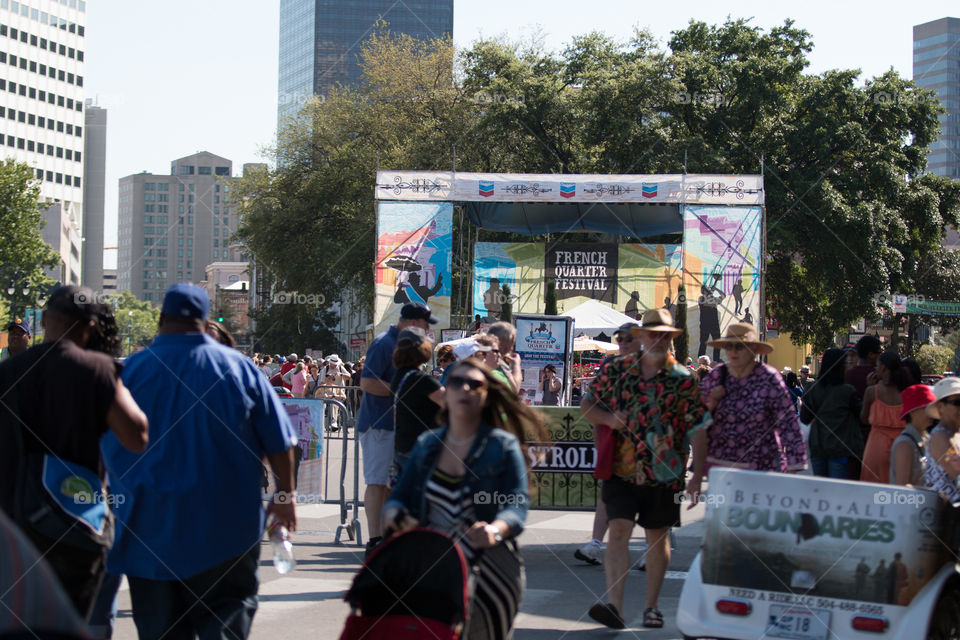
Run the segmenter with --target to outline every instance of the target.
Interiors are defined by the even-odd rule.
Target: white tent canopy
[[[627,322],[637,322],[634,319],[614,309],[595,300],[588,300],[570,310],[564,311],[561,315],[570,317],[574,319],[574,335],[585,334],[594,338],[601,332],[611,336],[618,327]]]
[[[595,340],[586,336],[575,337],[573,349],[574,352],[587,351],[599,351],[605,353],[610,353],[619,352],[619,345],[613,343]]]

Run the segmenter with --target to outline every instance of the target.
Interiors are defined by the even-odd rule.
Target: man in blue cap
[[[417,327],[426,331],[430,324],[436,324],[437,320],[431,316],[431,308],[420,302],[409,302],[402,307],[398,323],[372,341],[366,353],[360,384],[363,395],[357,417],[357,431],[363,456],[365,484],[364,505],[369,532],[368,551],[373,549],[382,539],[380,513],[388,493],[387,481],[389,469],[394,457],[394,424],[393,405],[390,386],[396,370],[392,361],[399,331],[409,327]]]
[[[8,338],[8,346],[3,348],[0,354],[0,361],[23,352],[29,347],[31,332],[29,326],[21,318],[17,318],[7,326]]]
[[[276,394],[249,358],[216,342],[203,332],[210,302],[204,289],[182,282],[169,288],[163,301],[157,336],[149,347],[127,359],[122,379],[149,418],[151,444],[139,458],[121,449],[113,437],[103,438],[102,447],[117,501],[117,538],[108,559],[108,570],[128,576],[135,623],[141,640],[158,640],[163,637],[247,637],[257,606],[257,570],[265,517],[261,496],[262,458],[266,455],[275,474],[278,491],[266,512],[292,531],[296,523],[293,501],[292,447],[298,440],[289,419]]]

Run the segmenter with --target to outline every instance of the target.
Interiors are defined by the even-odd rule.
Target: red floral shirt
[[[640,359],[635,353],[611,359],[601,369],[586,393],[601,409],[612,412],[624,410],[628,413],[627,428],[623,431],[615,431],[613,474],[638,485],[660,486],[672,489],[683,489],[691,436],[709,424],[710,415],[701,401],[697,383],[689,370],[672,359],[652,378],[644,379]]]

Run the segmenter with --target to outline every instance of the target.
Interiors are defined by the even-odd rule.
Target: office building
[[[337,84],[350,85],[360,77],[359,56],[362,44],[374,31],[381,18],[392,34],[404,33],[423,40],[453,35],[453,0],[338,0],[280,0],[278,122],[282,125],[283,121],[297,112],[311,95],[324,96]]]
[[[85,113],[83,208],[82,246],[82,283],[95,291],[104,291],[104,261],[105,187],[107,110],[94,105],[87,99]]]
[[[162,301],[165,290],[176,281],[204,281],[207,264],[223,261],[247,261],[240,245],[230,244],[229,238],[237,230],[237,213],[228,200],[233,181],[231,160],[206,152],[201,152],[172,161],[170,175],[141,173],[120,178],[119,185],[117,290],[130,290],[137,298],[156,304]]]
[[[103,271],[103,282],[101,292],[105,295],[114,295],[117,291],[117,269],[104,269]]]
[[[960,18],[947,17],[913,27],[913,80],[920,86],[935,91],[947,113],[940,116],[941,136],[930,146],[928,169],[933,174],[960,180]]]
[[[0,0],[0,152],[0,156],[28,164],[40,182],[41,201],[50,203],[44,210],[43,238],[59,252],[63,264],[48,275],[61,282],[79,283],[81,276],[81,249],[83,166],[83,92],[85,24],[85,2],[78,0],[30,0],[23,2]]]

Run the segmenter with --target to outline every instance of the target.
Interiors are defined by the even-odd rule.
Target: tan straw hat
[[[640,327],[633,326],[631,331],[643,331],[670,334],[674,337],[681,335],[684,332],[674,326],[672,316],[668,310],[661,308],[646,310],[642,317]]]
[[[771,353],[774,350],[771,344],[759,340],[756,330],[750,323],[732,323],[727,327],[725,336],[718,340],[707,341],[707,345],[714,348],[719,348],[726,349],[728,345],[737,344],[744,344],[752,353],[763,355]]]

